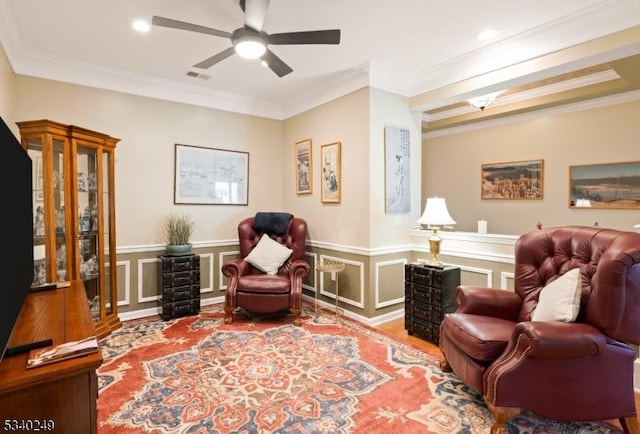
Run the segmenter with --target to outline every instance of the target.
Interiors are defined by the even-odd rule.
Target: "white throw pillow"
[[[533,321],[552,321],[573,322],[577,317],[580,309],[581,291],[582,285],[580,272],[578,268],[574,268],[566,273],[543,288],[540,293],[538,303],[533,313],[532,318]]]
[[[267,234],[263,234],[258,243],[245,259],[246,261],[267,274],[273,275],[277,274],[278,270],[291,255],[293,250],[288,248],[272,239]]]

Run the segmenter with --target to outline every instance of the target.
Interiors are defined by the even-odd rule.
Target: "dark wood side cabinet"
[[[460,268],[452,266],[434,267],[422,264],[406,264],[405,269],[405,327],[409,335],[417,335],[437,345],[439,344],[439,328],[445,313],[452,312],[456,309],[455,292],[456,287],[460,285]]]
[[[164,255],[160,256],[161,263],[159,281],[161,286],[160,290],[161,314],[161,318],[165,320],[199,313],[200,309],[200,256],[195,254],[188,254],[190,255],[174,256]]]
[[[97,433],[97,402],[98,390],[96,369],[102,364],[102,354],[98,352],[27,370],[27,354],[5,356],[0,365],[0,431],[10,431],[22,424],[25,429],[17,432],[32,432],[39,431],[69,434]],[[83,282],[78,280],[72,282],[70,287],[28,294],[8,346],[13,347],[51,338],[55,345],[96,335]]]

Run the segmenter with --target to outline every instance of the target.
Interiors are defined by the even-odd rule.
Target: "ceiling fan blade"
[[[219,62],[229,57],[235,53],[234,46],[227,49],[198,63],[192,66],[196,68],[207,69]]]
[[[210,28],[194,24],[158,16],[152,16],[152,24],[158,26],[178,29],[190,31],[207,34],[215,36],[225,37],[229,38],[233,35],[228,32]]]
[[[278,77],[282,77],[292,72],[294,70],[290,67],[270,50],[267,48],[266,52],[261,58],[268,66]]]
[[[245,26],[256,30],[261,32],[265,20],[270,0],[241,0],[241,4],[244,3],[245,19]]]
[[[341,31],[337,29],[332,30],[307,31],[284,33],[268,34],[268,40],[269,44],[280,45],[290,45],[313,44],[339,44],[340,42]]]

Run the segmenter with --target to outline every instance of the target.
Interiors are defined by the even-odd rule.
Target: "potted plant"
[[[195,227],[195,224],[191,216],[185,213],[170,213],[164,217],[163,224],[163,232],[167,243],[166,248],[167,255],[183,255],[187,254],[191,251],[192,245],[189,241]]]

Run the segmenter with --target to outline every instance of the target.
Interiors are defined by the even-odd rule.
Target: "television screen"
[[[31,160],[2,118],[0,116],[0,176],[4,187],[3,194],[5,202],[3,217],[3,238],[5,242],[5,252],[2,257],[6,271],[0,289],[0,362],[2,361],[14,327],[27,294],[33,281],[33,237],[32,164]]]

